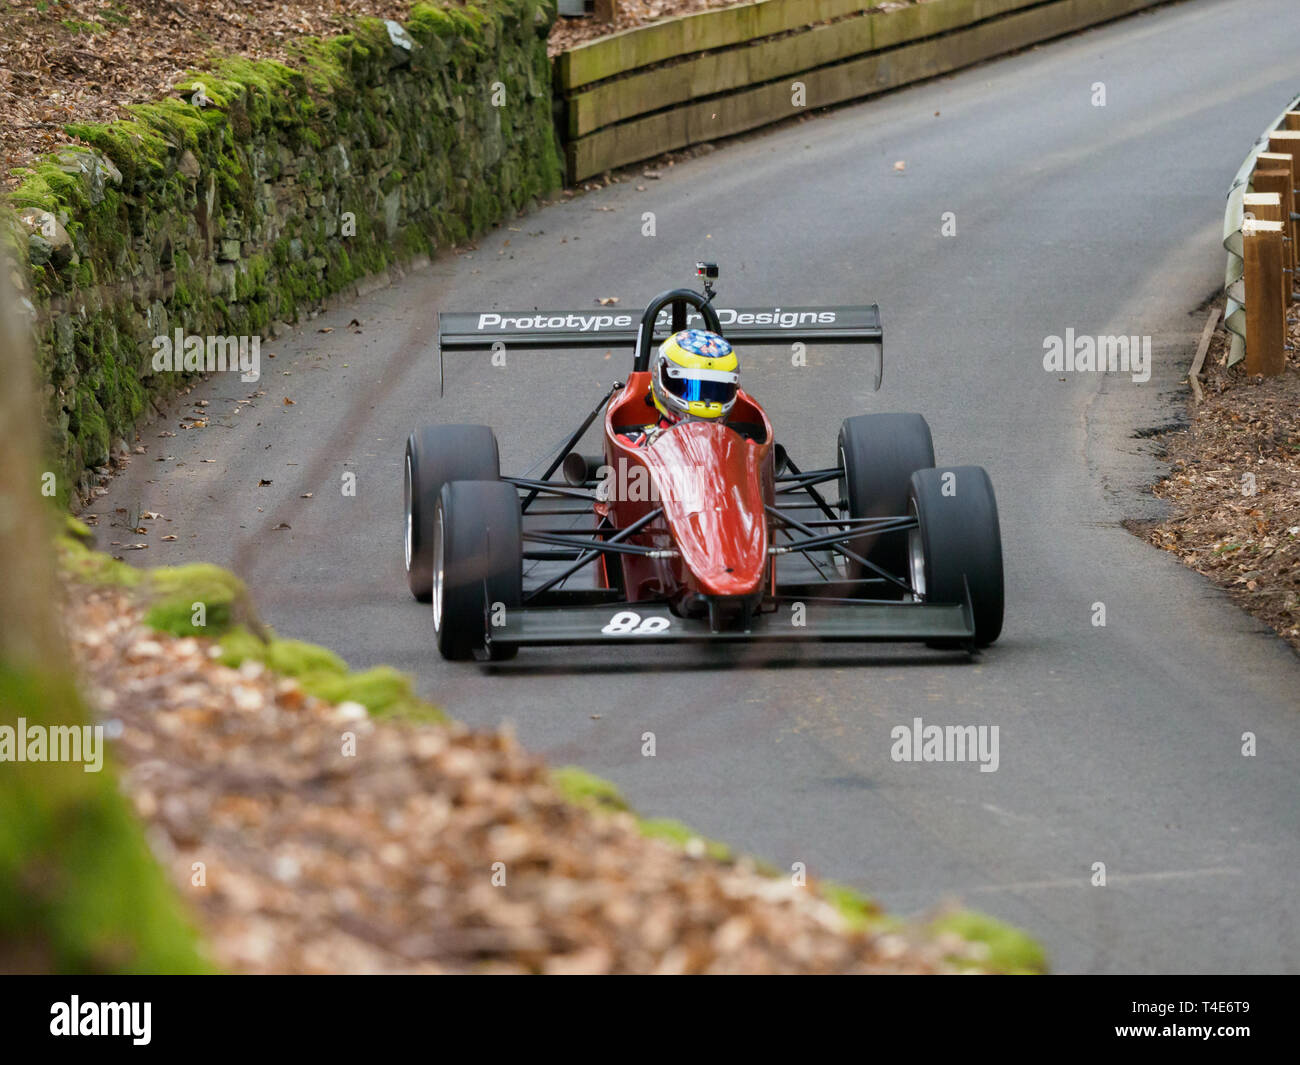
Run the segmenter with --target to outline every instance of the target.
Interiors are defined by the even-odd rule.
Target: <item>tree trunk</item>
[[[42,494],[42,434],[33,380],[34,366],[27,331],[9,280],[10,261],[0,248],[0,439],[5,447],[0,469],[0,759],[0,905],[0,972],[180,972],[206,969],[196,949],[195,937],[169,884],[145,844],[143,833],[116,786],[111,766],[87,773],[86,762],[17,760],[21,733],[38,727],[86,725],[91,721],[72,681],[68,652],[60,630],[52,530],[57,515]]]

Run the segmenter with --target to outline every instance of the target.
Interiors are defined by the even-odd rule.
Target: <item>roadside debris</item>
[[[1162,436],[1171,475],[1154,488],[1155,495],[1172,503],[1176,511],[1166,522],[1134,530],[1227,590],[1237,604],[1275,629],[1300,651],[1300,366],[1295,353],[1300,341],[1299,321],[1290,327],[1291,349],[1284,375],[1269,379],[1247,377],[1241,363],[1229,370],[1221,364],[1228,343],[1221,322],[1211,338],[1197,389],[1203,397],[1193,407],[1190,428]]]
[[[759,873],[748,860],[723,861],[643,835],[631,813],[597,813],[562,797],[541,761],[524,751],[509,731],[471,732],[463,727],[371,719],[357,703],[329,705],[251,660],[234,669],[217,662],[210,641],[162,635],[143,627],[138,609],[120,588],[74,589],[68,622],[89,699],[119,736],[112,748],[126,793],[149,828],[154,851],[197,917],[219,968],[259,973],[396,972],[628,973],[941,972],[976,964],[987,948],[950,933],[879,921],[874,932],[853,929],[838,909],[812,889]]]

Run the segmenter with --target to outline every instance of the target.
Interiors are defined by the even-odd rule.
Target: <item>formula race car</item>
[[[716,265],[697,264],[704,291],[681,288],[656,296],[635,324],[631,314],[610,312],[440,313],[439,361],[448,353],[494,348],[632,348],[632,372],[610,388],[558,451],[539,460],[540,476],[502,476],[494,431],[481,425],[434,425],[410,433],[405,452],[405,562],[410,591],[419,601],[432,602],[437,648],[446,659],[503,660],[527,646],[628,643],[791,641],[913,641],[971,652],[997,639],[1003,623],[1003,567],[997,508],[989,476],[978,466],[935,467],[930,428],[919,414],[872,413],[847,418],[839,429],[835,467],[802,470],[776,439],[764,407],[734,384],[726,417],[686,418],[668,427],[656,426],[651,363],[659,342],[696,326],[745,348],[759,344],[868,344],[884,349],[877,306],[726,309],[713,307]],[[603,454],[585,457],[574,449],[603,411]]]

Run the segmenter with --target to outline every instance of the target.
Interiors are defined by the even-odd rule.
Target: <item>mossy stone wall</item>
[[[69,147],[39,162],[11,197],[12,211],[0,212],[0,234],[21,265],[14,273],[32,316],[51,454],[61,499],[87,494],[118,441],[126,440],[150,402],[182,384],[182,375],[153,372],[153,338],[174,335],[265,337],[357,279],[471,237],[560,184],[561,162],[554,130],[546,37],[554,17],[554,0],[480,0],[467,6],[416,5],[405,25],[362,19],[346,36],[301,42],[291,64],[232,59],[179,85],[177,96],[133,108],[130,121],[68,127],[88,147]]]

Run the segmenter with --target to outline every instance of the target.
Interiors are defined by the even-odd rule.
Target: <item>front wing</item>
[[[784,604],[777,611],[753,615],[747,627],[712,631],[707,620],[677,617],[664,604],[650,603],[531,607],[507,609],[500,625],[489,625],[489,643],[515,647],[596,644],[661,644],[684,643],[948,641],[972,646],[975,633],[970,599],[960,604],[935,604],[900,602],[804,603],[803,613],[797,614],[793,604]]]

